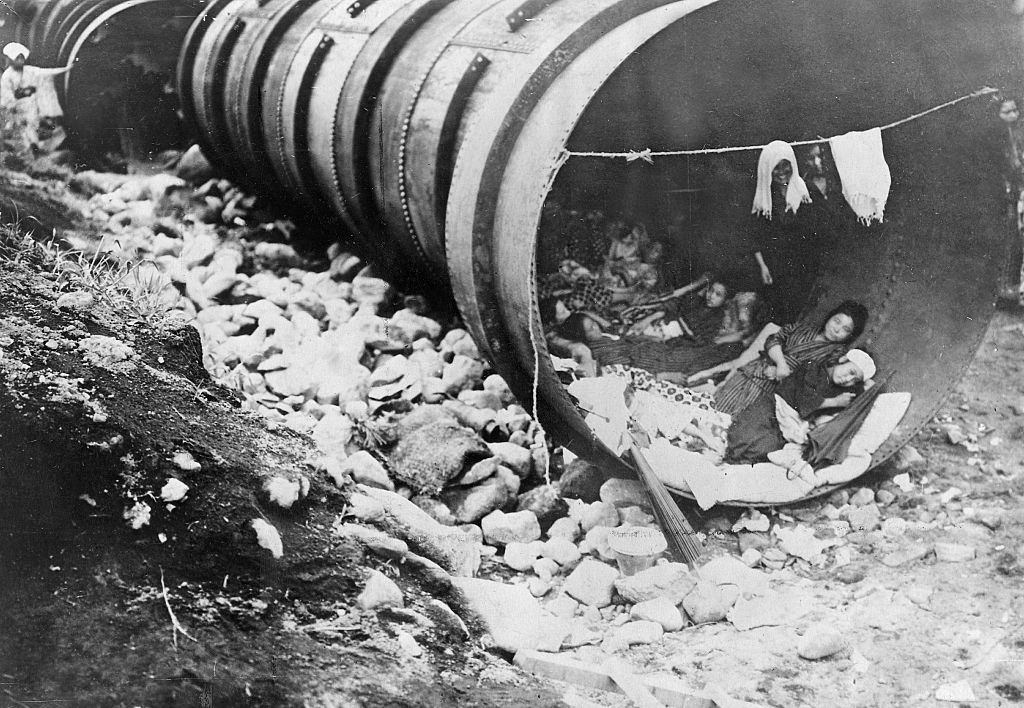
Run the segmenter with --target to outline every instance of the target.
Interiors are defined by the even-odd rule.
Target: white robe
[[[0,76],[0,107],[3,111],[3,127],[8,139],[16,144],[19,151],[29,150],[39,142],[38,130],[40,119],[59,117],[63,115],[55,90],[54,78],[68,71],[68,67],[52,68],[44,68],[26,65],[20,71],[12,67],[6,68]],[[16,90],[29,86],[37,88],[32,95],[16,99]]]

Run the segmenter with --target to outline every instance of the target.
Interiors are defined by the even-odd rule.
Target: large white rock
[[[515,402],[515,398],[506,381],[499,374],[491,374],[485,378],[483,382],[484,390],[488,391],[497,396],[503,406],[506,406]]]
[[[474,485],[450,487],[442,492],[441,499],[447,505],[456,521],[463,523],[475,523],[506,505],[512,496],[506,483],[501,477],[491,476]]]
[[[798,653],[800,657],[810,660],[816,660],[825,658],[846,650],[848,646],[847,641],[843,633],[833,625],[824,623],[818,623],[808,627],[798,645]]]
[[[359,275],[352,280],[352,299],[361,305],[375,307],[390,298],[391,288],[390,284],[382,279]]]
[[[532,469],[532,456],[529,450],[513,443],[507,442],[491,443],[487,446],[500,463],[513,471],[521,478],[527,477]]]
[[[683,627],[684,621],[682,615],[676,605],[669,598],[661,597],[639,603],[631,608],[630,615],[633,619],[657,622],[667,632],[677,631]]]
[[[189,489],[189,486],[177,478],[169,478],[161,490],[161,500],[168,503],[178,502],[185,497]]]
[[[616,559],[608,541],[608,535],[612,528],[605,526],[598,526],[589,530],[586,534],[584,540],[580,542],[578,547],[582,554],[595,554],[603,560],[614,562]]]
[[[458,394],[458,400],[470,406],[480,409],[492,410],[496,412],[502,409],[502,404],[499,398],[494,394],[485,390],[465,390]]]
[[[269,390],[282,397],[293,396],[303,396],[312,395],[315,391],[315,387],[307,371],[297,367],[290,367],[274,371],[267,371],[264,375],[265,382]]]
[[[492,476],[497,472],[498,462],[495,458],[491,457],[479,461],[472,465],[468,470],[450,484],[462,486],[468,486],[476,484]]]
[[[290,509],[303,495],[303,486],[301,482],[291,480],[280,475],[275,475],[263,481],[263,490],[267,495],[270,501],[285,509]],[[308,490],[308,480],[306,486]]]
[[[639,644],[648,644],[658,641],[662,638],[664,630],[660,624],[656,622],[643,620],[629,622],[613,629],[607,641],[608,648],[613,650]]]
[[[740,589],[734,585],[719,585],[706,581],[700,581],[682,601],[683,607],[695,624],[701,624],[720,621],[726,618],[730,610],[736,602],[740,595]]]
[[[846,511],[845,516],[850,525],[853,532],[870,532],[879,528],[881,524],[881,514],[878,506],[874,503],[869,503],[862,506],[855,507],[851,506]]]
[[[481,381],[483,370],[483,363],[476,359],[460,355],[456,355],[452,361],[445,366],[441,379],[447,392],[453,396],[464,390],[474,388]]]
[[[654,566],[627,577],[620,578],[615,584],[616,589],[621,596],[635,604],[661,597],[667,599],[674,604],[678,604],[690,592],[697,582],[685,564],[671,562]]]
[[[560,568],[557,563],[549,558],[540,558],[532,564],[533,572],[540,578],[547,581],[551,581],[555,575],[559,572]]]
[[[422,555],[434,561],[453,574],[468,576],[475,574],[480,564],[480,549],[475,539],[461,530],[444,526],[410,501],[396,493],[360,485],[361,494],[353,494],[349,504],[355,508],[357,499],[368,497],[376,504],[359,501],[366,513],[374,513],[373,522],[390,534],[407,542]]]
[[[539,539],[541,534],[539,523],[535,514],[529,511],[507,513],[497,510],[492,512],[483,518],[481,524],[485,540],[491,545],[504,545],[511,542],[519,542],[526,543]]]
[[[541,554],[544,558],[550,559],[564,567],[573,565],[580,560],[581,554],[575,543],[565,538],[554,537],[545,542],[542,549]]]
[[[359,450],[343,461],[340,473],[349,475],[355,482],[390,491],[394,491],[395,487],[383,465],[370,453],[364,450]]]
[[[599,493],[601,501],[617,507],[626,507],[631,506],[650,507],[651,503],[641,482],[637,480],[612,478],[602,484]]]
[[[568,517],[564,517],[555,521],[548,530],[547,535],[551,538],[563,538],[575,542],[581,534],[581,529],[578,522]]]
[[[619,575],[618,569],[594,559],[584,559],[567,578],[563,586],[563,591],[570,596],[582,603],[596,607],[605,607],[611,603],[616,581]]]
[[[604,527],[615,528],[619,523],[619,516],[615,506],[611,504],[601,501],[596,501],[589,505],[583,512],[580,521],[581,527],[584,532],[588,532],[592,529],[598,527]]]
[[[448,352],[467,357],[471,359],[480,359],[479,351],[474,341],[467,331],[463,329],[452,329],[445,335],[440,344],[440,349],[443,354]]]
[[[357,599],[358,606],[364,610],[370,610],[383,606],[404,607],[404,597],[400,588],[389,578],[379,571],[370,570],[370,574],[362,591]]]
[[[275,560],[283,556],[283,543],[279,533],[273,525],[261,518],[251,519],[250,524],[256,535],[258,545],[270,551]]]
[[[344,458],[346,454],[346,447],[351,440],[353,425],[352,421],[346,416],[339,413],[330,413],[323,416],[314,428],[311,435],[318,448],[326,454],[331,456]]]
[[[244,316],[259,320],[266,317],[279,316],[283,315],[283,308],[265,299],[260,299],[246,305],[242,313]]]
[[[712,560],[700,568],[696,572],[699,578],[717,585],[736,585],[744,597],[750,597],[764,595],[768,592],[768,576],[761,572],[750,568],[742,561],[732,556],[721,556]]]
[[[389,319],[388,324],[389,339],[406,343],[410,343],[422,338],[435,339],[441,335],[441,325],[434,320],[417,314],[410,309],[403,309],[398,311]]]
[[[577,601],[566,595],[562,594],[546,603],[545,608],[547,611],[558,617],[570,619],[574,616],[579,605]]]
[[[510,497],[514,497],[518,494],[521,484],[521,480],[512,470],[500,464],[497,468],[494,478],[500,480],[505,486],[509,493]],[[529,510],[523,510],[516,513],[532,513],[536,519],[536,514]]]
[[[371,376],[370,383],[372,387],[395,382],[403,378],[408,373],[408,359],[403,355],[398,355],[390,358],[375,368]]]
[[[452,577],[452,585],[462,596],[465,605],[477,615],[498,648],[514,653],[521,649],[536,649],[542,639],[545,620],[539,603],[524,586],[507,584],[476,578]]]
[[[505,547],[503,557],[504,563],[513,569],[521,572],[525,572],[532,569],[545,545],[539,541],[534,541],[529,543],[513,542],[508,543]]]

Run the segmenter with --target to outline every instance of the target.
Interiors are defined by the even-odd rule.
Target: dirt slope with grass
[[[61,298],[55,284],[62,276],[46,252],[10,230],[0,240],[0,379],[0,434],[4,447],[0,472],[0,701],[12,705],[61,700],[73,705],[474,705],[557,704],[556,694],[524,679],[478,648],[459,622],[426,601],[445,595],[408,566],[384,561],[331,531],[345,509],[346,492],[318,479],[307,462],[314,452],[308,439],[283,429],[272,431],[256,416],[240,412],[233,395],[211,385],[202,366],[198,334],[188,325],[70,297]],[[360,612],[354,602],[369,567],[395,578],[405,593],[407,610]],[[300,483],[308,492],[286,509],[270,500],[263,484],[272,476]],[[285,552],[279,559],[260,543],[252,523],[257,518],[277,529]],[[399,658],[397,632],[411,632],[425,651],[420,659]],[[171,476],[189,487],[186,495],[170,504],[160,493]]]

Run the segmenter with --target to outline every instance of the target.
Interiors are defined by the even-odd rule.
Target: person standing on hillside
[[[25,159],[31,159],[40,147],[40,121],[57,119],[63,114],[53,84],[54,77],[69,72],[74,65],[56,68],[43,68],[26,64],[30,53],[28,48],[16,41],[4,46],[3,51],[7,66],[0,77],[0,108],[3,112],[3,137],[14,153]]]

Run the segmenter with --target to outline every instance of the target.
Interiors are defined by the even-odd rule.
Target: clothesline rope
[[[590,152],[564,151],[564,158],[573,157],[624,158],[629,162],[640,159],[653,164],[653,157],[661,157],[716,154],[761,150],[767,145],[747,145],[715,148],[663,151],[653,151],[649,149],[620,152]],[[903,125],[960,103],[983,96],[999,93],[999,88],[984,87],[973,92],[879,127],[883,131]],[[805,146],[827,142],[831,138],[816,138],[788,143],[792,146]]]

